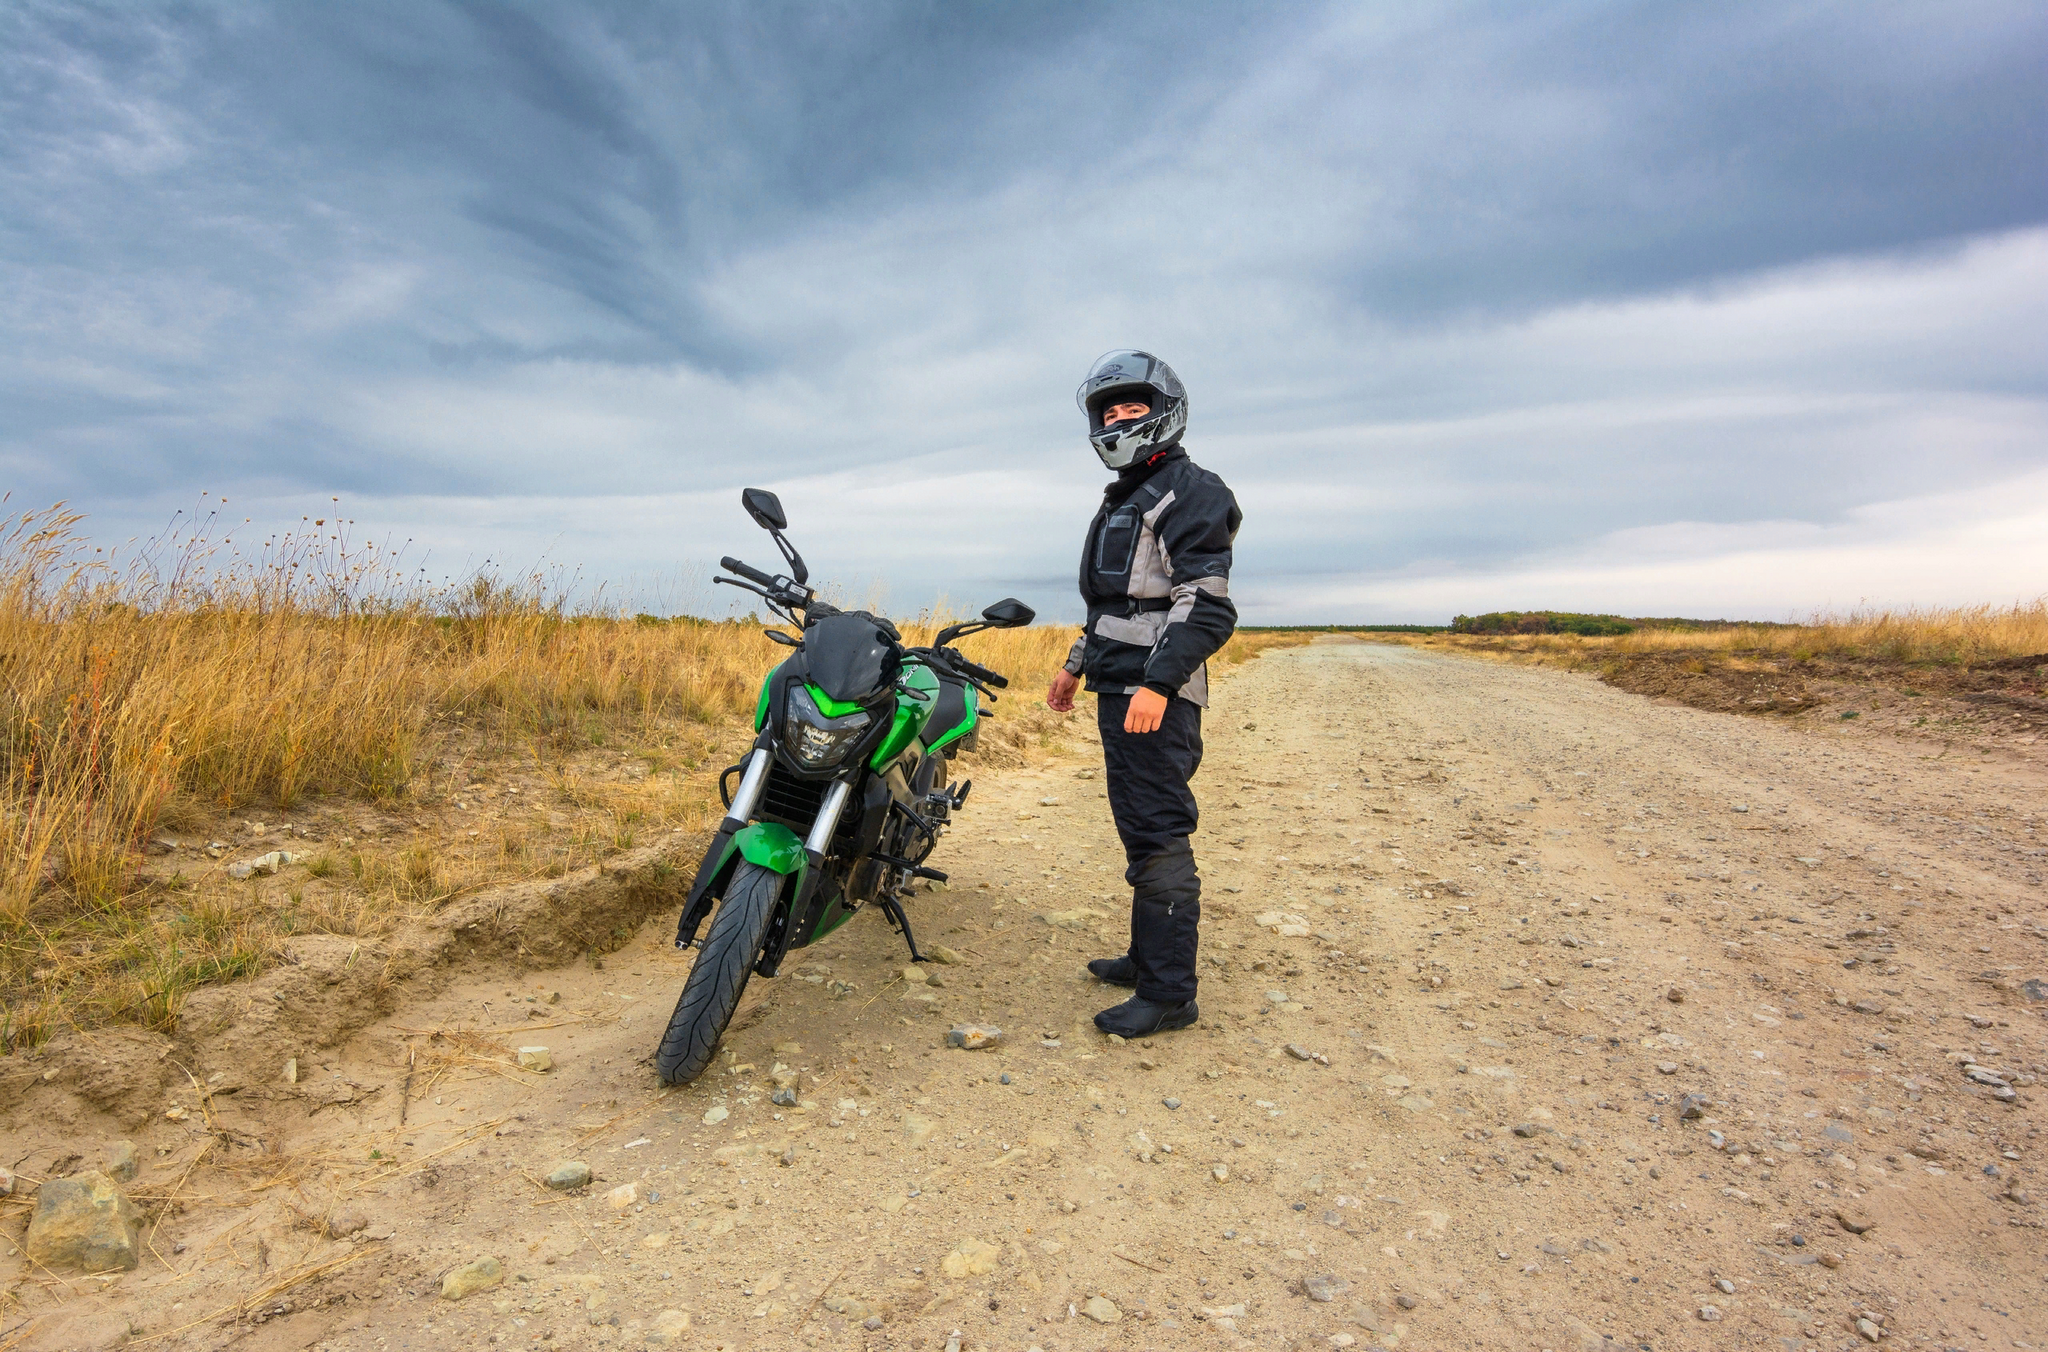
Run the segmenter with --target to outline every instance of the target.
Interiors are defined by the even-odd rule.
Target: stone
[[[1229,1171],[1227,1164],[1219,1163],[1211,1167],[1210,1173],[1212,1178],[1219,1183],[1228,1181]]]
[[[299,1075],[298,1063],[296,1058],[288,1058],[284,1064],[282,1075],[284,1082],[291,1085],[297,1084]]]
[[[449,1271],[442,1277],[441,1296],[446,1300],[459,1301],[476,1292],[496,1287],[504,1281],[503,1265],[496,1257],[484,1256]]]
[[[1676,1062],[1664,1061],[1656,1064],[1656,1069],[1659,1074],[1670,1076],[1677,1074],[1680,1068]]]
[[[138,1267],[140,1216],[112,1178],[96,1169],[70,1177],[46,1182],[38,1190],[25,1241],[26,1252],[33,1261],[53,1269],[73,1269],[84,1272],[131,1271]]]
[[[1731,1280],[1725,1278],[1715,1279],[1713,1286],[1723,1294],[1732,1295],[1735,1291],[1735,1286]]]
[[[614,1187],[606,1195],[607,1204],[615,1211],[622,1211],[644,1199],[644,1189],[640,1182],[634,1181]]]
[[[539,1072],[545,1072],[552,1069],[553,1063],[549,1048],[545,1046],[529,1046],[517,1048],[517,1064],[521,1068]]]
[[[136,1177],[140,1167],[139,1150],[133,1141],[123,1140],[116,1143],[109,1154],[109,1162],[106,1172],[117,1181],[130,1182]]]
[[[1855,1331],[1866,1341],[1874,1344],[1880,1341],[1883,1335],[1882,1331],[1878,1325],[1868,1318],[1859,1317],[1855,1322]]]
[[[1866,998],[1854,1001],[1850,1007],[1853,1011],[1868,1015],[1880,1015],[1885,1012],[1886,1006],[1883,1002],[1873,999]]]
[[[1877,1221],[1865,1213],[1845,1207],[1836,1210],[1835,1219],[1842,1229],[1853,1234],[1861,1235],[1877,1227]]]
[[[772,1105],[786,1107],[793,1107],[798,1105],[799,1100],[797,1090],[792,1087],[782,1087],[771,1092],[770,1100]]]
[[[1513,1127],[1512,1131],[1515,1136],[1525,1138],[1534,1138],[1541,1129],[1535,1123],[1522,1123]]]
[[[1161,1100],[1163,1106],[1170,1110],[1176,1110],[1180,1108],[1181,1104],[1181,1100],[1175,1097],[1167,1097]]]
[[[926,945],[922,952],[929,961],[944,965],[966,965],[967,959],[957,951],[943,944]]]
[[[367,1229],[370,1223],[368,1216],[360,1208],[346,1207],[333,1213],[328,1219],[325,1227],[327,1236],[331,1239],[342,1239]]]
[[[298,856],[284,851],[272,851],[249,860],[231,864],[226,871],[235,879],[245,879],[255,875],[273,876],[282,868],[298,862]]]
[[[690,1332],[693,1318],[688,1312],[665,1308],[654,1317],[652,1330],[646,1337],[648,1342],[661,1343],[675,1340]]]
[[[1819,1254],[1818,1259],[1820,1264],[1830,1269],[1838,1269],[1844,1261],[1844,1257],[1839,1253],[1830,1251]]]
[[[1419,1302],[1417,1297],[1409,1293],[1403,1292],[1397,1294],[1394,1299],[1397,1306],[1404,1310],[1413,1310]]]
[[[1331,1303],[1350,1289],[1350,1282],[1334,1273],[1325,1272],[1308,1275],[1302,1279],[1302,1291],[1313,1301],[1320,1303]]]
[[[573,1160],[557,1164],[545,1177],[545,1186],[552,1190],[567,1191],[587,1187],[592,1179],[592,1170],[585,1161]]]
[[[1667,988],[1665,992],[1665,998],[1668,1002],[1676,1004],[1685,1002],[1686,994],[1682,987],[1674,985]]]
[[[1001,1029],[993,1026],[967,1024],[952,1028],[947,1034],[946,1044],[950,1047],[971,1051],[992,1049],[999,1045],[1003,1035]]]
[[[998,1247],[979,1239],[970,1237],[962,1240],[956,1248],[941,1260],[941,1270],[944,1275],[955,1280],[988,1274],[994,1270],[999,1253]]]
[[[1697,1316],[1701,1321],[1710,1322],[1717,1322],[1723,1319],[1722,1311],[1716,1306],[1707,1304],[1699,1307],[1697,1311]]]
[[[1307,1048],[1299,1044],[1290,1043],[1285,1045],[1284,1049],[1287,1055],[1301,1061],[1308,1061],[1312,1059],[1313,1055]]]
[[[1080,1313],[1095,1323],[1107,1325],[1119,1322],[1122,1317],[1122,1311],[1114,1302],[1101,1295],[1090,1296],[1080,1307]]]
[[[729,1111],[724,1105],[714,1105],[703,1114],[701,1120],[706,1125],[716,1125],[726,1120],[729,1115]]]
[[[929,984],[929,974],[920,966],[913,963],[904,966],[899,973],[906,985],[914,987],[921,987]]]
[[[1699,1119],[1704,1115],[1705,1111],[1711,1104],[1710,1100],[1698,1094],[1687,1094],[1682,1097],[1679,1105],[1678,1116],[1681,1121]]]

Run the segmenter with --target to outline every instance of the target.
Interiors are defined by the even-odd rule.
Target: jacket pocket
[[[1096,540],[1093,567],[1098,574],[1113,577],[1126,577],[1129,573],[1141,526],[1140,515],[1135,505],[1125,504],[1114,509],[1105,520]]]

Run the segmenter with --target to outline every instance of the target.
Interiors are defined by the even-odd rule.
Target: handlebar
[[[720,567],[763,586],[772,588],[775,584],[775,578],[771,575],[753,567],[735,558],[729,556],[721,558]]]
[[[970,676],[1000,689],[1008,688],[1009,682],[1006,678],[986,667],[956,654],[956,661],[961,670]]]

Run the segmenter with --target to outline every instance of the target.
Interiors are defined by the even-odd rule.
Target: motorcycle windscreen
[[[833,699],[845,703],[868,703],[892,684],[895,674],[895,645],[872,617],[849,612],[822,618],[804,631],[804,653],[809,681]]]

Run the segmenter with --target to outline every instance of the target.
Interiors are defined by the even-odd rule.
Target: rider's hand
[[[1123,730],[1128,733],[1148,733],[1156,730],[1160,727],[1168,704],[1167,697],[1149,688],[1142,687],[1131,695]]]
[[[1080,686],[1080,678],[1063,669],[1055,673],[1046,700],[1049,707],[1056,712],[1065,713],[1072,712],[1074,708],[1074,698]]]

